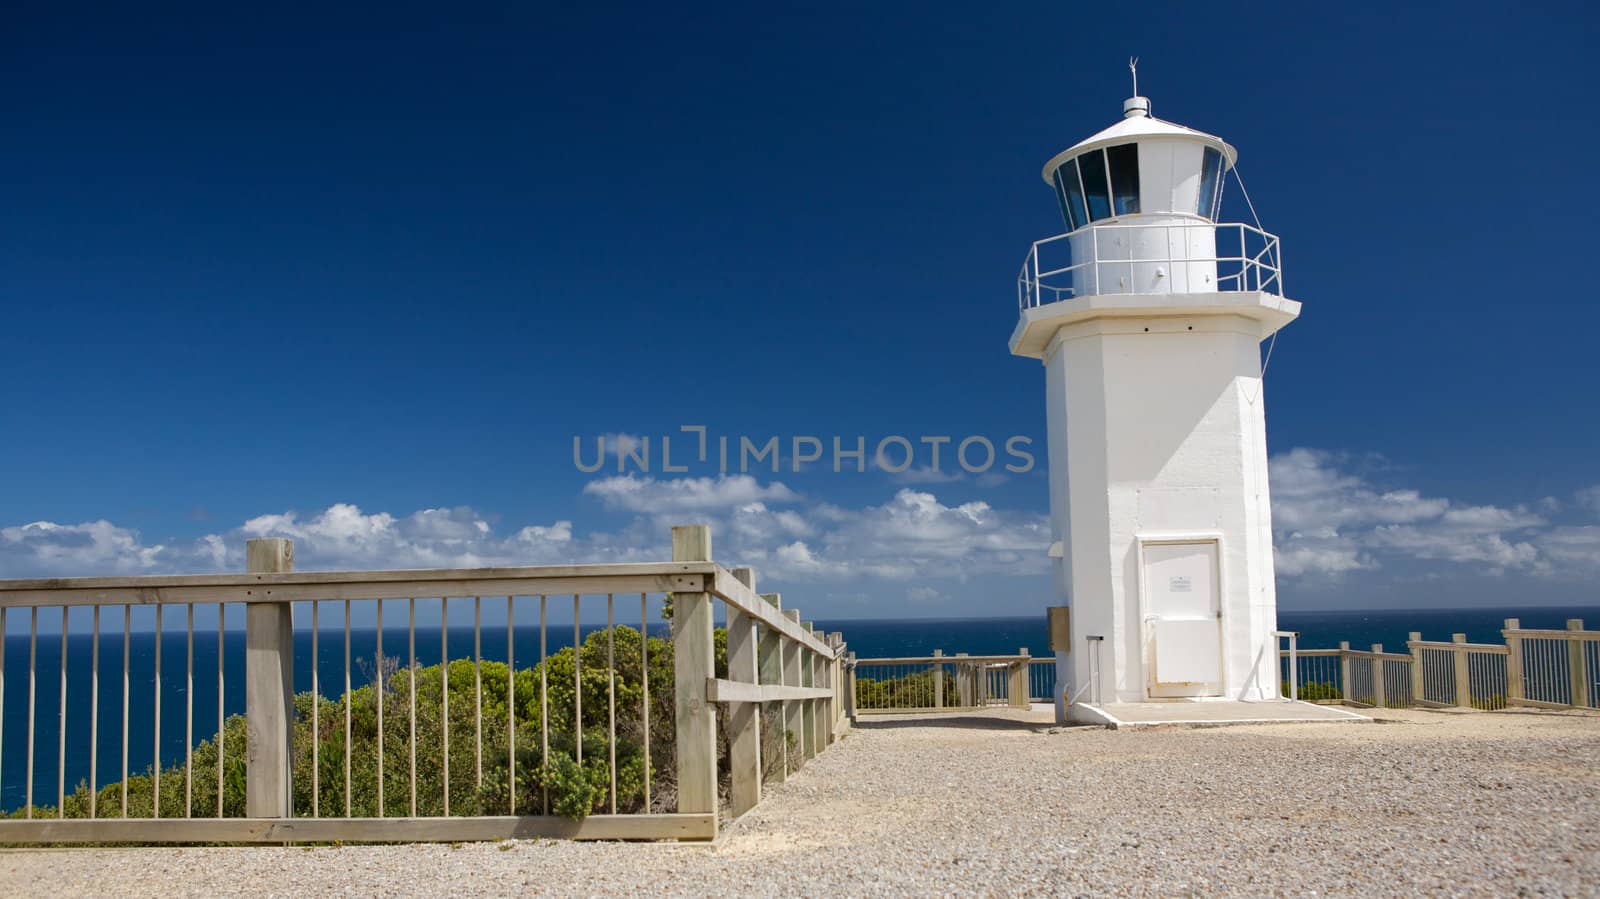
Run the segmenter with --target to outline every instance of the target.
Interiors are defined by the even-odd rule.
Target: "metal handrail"
[[[1089,258],[1076,261],[1069,265],[1040,270],[1041,249],[1083,233],[1083,229],[1037,241],[1030,247],[1018,277],[1019,311],[1079,296],[1071,279],[1079,272],[1093,268],[1096,284],[1100,283],[1100,267],[1106,265],[1170,265],[1208,262],[1237,269],[1218,273],[1215,283],[1221,292],[1254,290],[1281,293],[1283,289],[1281,248],[1278,236],[1243,223],[1188,222],[1155,224],[1117,222],[1090,225]],[[1239,234],[1238,255],[1187,256],[1103,258],[1098,234],[1102,231],[1150,231],[1164,229],[1170,247],[1172,230],[1212,229],[1220,245],[1225,231]],[[1252,254],[1249,248],[1252,235],[1261,243],[1261,249]]]

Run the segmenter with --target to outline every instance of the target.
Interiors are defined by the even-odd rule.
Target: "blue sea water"
[[[1525,628],[1560,628],[1568,618],[1600,618],[1600,609],[1592,608],[1312,611],[1279,610],[1279,627],[1300,632],[1302,648],[1334,647],[1342,639],[1363,650],[1376,642],[1403,653],[1409,632],[1420,631],[1427,640],[1447,640],[1458,631],[1474,642],[1500,642],[1504,618],[1518,617]],[[159,740],[156,722],[156,638],[148,630],[131,634],[128,644],[128,769],[134,775],[147,769],[158,748],[164,764],[181,763],[191,740],[185,733],[190,691],[187,634],[168,630],[160,640],[161,666]],[[1021,618],[818,621],[819,630],[840,631],[859,658],[927,655],[932,653],[1011,654],[1026,646],[1034,656],[1049,657],[1043,615]],[[29,636],[13,633],[5,638],[0,727],[0,809],[16,808],[24,803],[28,756]],[[35,645],[33,760],[34,802],[54,805],[57,792],[62,648],[59,633],[40,634]],[[67,640],[67,695],[64,774],[67,791],[91,777],[91,706],[94,652],[92,635],[72,633]],[[99,646],[97,784],[119,781],[122,767],[123,641],[119,626],[102,632]],[[219,721],[218,637],[214,629],[193,635],[193,743],[214,735]],[[317,637],[319,691],[334,698],[345,689],[343,623],[324,624]],[[224,637],[221,715],[242,714],[244,703],[244,633],[230,628]],[[357,687],[371,682],[378,632],[367,627],[351,631],[351,685]],[[309,690],[312,684],[312,633],[307,629],[296,631],[296,689]],[[420,665],[436,664],[442,656],[439,627],[417,627],[416,658]],[[538,627],[516,627],[514,654],[519,666],[530,666],[539,660]],[[506,660],[506,627],[484,627],[481,635],[484,660]],[[384,627],[383,654],[406,661],[411,653],[404,627]],[[452,626],[448,645],[451,658],[473,657],[472,628]],[[571,621],[549,628],[546,646],[551,653],[571,644]],[[651,635],[666,636],[666,624],[652,621]],[[597,627],[587,624],[580,629],[585,635]]]

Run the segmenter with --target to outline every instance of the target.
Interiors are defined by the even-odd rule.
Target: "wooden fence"
[[[719,805],[735,818],[760,802],[763,784],[780,780],[828,747],[849,726],[845,646],[839,634],[819,634],[776,594],[758,595],[750,569],[728,570],[714,563],[707,527],[673,527],[671,562],[442,570],[293,572],[293,543],[282,539],[249,540],[246,575],[0,580],[0,725],[26,701],[26,742],[0,730],[0,777],[9,751],[26,755],[26,796],[18,818],[0,821],[0,844],[56,842],[456,841],[546,836],[585,839],[712,839],[718,831]],[[134,616],[148,609],[154,622],[154,754],[148,798],[129,803],[130,638]],[[38,618],[60,609],[61,662],[56,720],[54,808],[35,805]],[[186,610],[185,751],[182,769],[162,769],[161,712],[163,622],[173,606]],[[122,619],[120,780],[102,782],[100,719],[102,610]],[[195,677],[195,618],[195,606],[216,608],[217,738],[195,745]],[[226,621],[244,621],[244,726],[237,742],[229,738],[224,716]],[[377,626],[376,668],[363,705],[351,689],[351,604],[371,604]],[[69,813],[66,775],[69,713],[82,717],[88,686],[89,800]],[[68,698],[69,611],[92,608],[92,677]],[[27,690],[6,692],[4,651],[7,613],[29,615]],[[342,609],[343,698],[323,698],[324,645],[323,613]],[[383,608],[398,604],[405,607],[410,665],[391,674],[383,670]],[[651,666],[667,648],[648,634],[650,598],[671,600],[671,681],[650,685]],[[417,666],[417,604],[438,604],[441,663],[437,672]],[[506,665],[482,657],[482,611],[486,597],[505,598]],[[548,612],[571,598],[572,657],[559,669],[548,652]],[[516,669],[516,614],[537,608],[538,677]],[[295,628],[310,612],[311,696],[295,697]],[[637,596],[640,630],[628,645],[638,659],[617,657],[619,599]],[[451,658],[451,603],[471,606],[472,658]],[[605,602],[604,644],[580,639],[580,610]],[[451,723],[451,678],[471,683],[472,722]],[[718,676],[714,638],[716,602],[726,607],[726,672]],[[370,758],[353,767],[353,747],[366,734],[376,740],[376,777],[363,780]],[[244,777],[243,800],[226,798],[225,771]],[[181,803],[162,792],[162,774],[182,779]],[[620,766],[631,781],[619,785],[619,732],[626,752],[644,754]],[[404,735],[385,738],[398,714],[408,719]],[[215,782],[196,782],[197,764],[215,768]],[[563,788],[578,797],[561,815]],[[640,684],[618,676],[635,668]],[[572,680],[554,682],[554,666]],[[323,744],[343,748],[329,759]],[[551,697],[570,694],[570,708]]]
[[[1302,649],[1281,652],[1284,693],[1308,701],[1370,707],[1469,707],[1488,711],[1513,706],[1560,709],[1600,709],[1600,631],[1585,631],[1582,619],[1570,619],[1565,630],[1522,629],[1519,619],[1507,619],[1502,634],[1505,644],[1469,643],[1465,634],[1455,633],[1450,641],[1425,641],[1419,632],[1411,632],[1406,653],[1387,653],[1379,643],[1366,650],[1353,650],[1346,641],[1336,649]]]
[[[966,711],[994,706],[1028,708],[1036,686],[1048,690],[1053,683],[1053,659],[1033,659],[1025,647],[1016,655],[969,655],[963,652],[948,656],[937,650],[930,656],[866,658],[854,659],[849,673],[853,707],[861,713]],[[1049,680],[1033,670],[1040,665],[1050,665]],[[1040,701],[1049,701],[1045,692]]]

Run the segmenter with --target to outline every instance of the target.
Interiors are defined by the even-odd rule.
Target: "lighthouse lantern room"
[[[1092,718],[1109,703],[1277,699],[1280,680],[1260,344],[1298,316],[1300,304],[1284,297],[1278,239],[1254,226],[1217,222],[1225,178],[1236,162],[1236,151],[1220,138],[1154,118],[1147,98],[1127,99],[1122,120],[1052,157],[1041,173],[1055,195],[1066,231],[1033,244],[1018,280],[1019,319],[1010,343],[1012,353],[1041,360],[1045,368],[1054,591],[1069,611],[1068,646],[1058,653],[1058,717]]]

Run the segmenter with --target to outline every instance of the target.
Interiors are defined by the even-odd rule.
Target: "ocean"
[[[1427,640],[1449,640],[1452,633],[1465,632],[1470,642],[1500,643],[1504,618],[1514,617],[1530,628],[1560,628],[1570,618],[1600,619],[1600,608],[1564,608],[1319,611],[1279,610],[1279,628],[1299,631],[1301,648],[1331,648],[1343,639],[1359,650],[1380,642],[1389,651],[1404,652],[1409,631],[1420,631]],[[840,631],[859,658],[927,655],[932,653],[1011,654],[1026,646],[1034,656],[1049,657],[1043,614],[1020,618],[817,621],[819,630]],[[0,716],[0,810],[23,805],[27,765],[28,635],[12,633],[5,638],[3,711]],[[34,760],[35,803],[54,805],[56,794],[62,640],[57,632],[39,635],[36,648]],[[68,792],[90,776],[92,636],[72,632],[67,643],[66,781]],[[102,623],[99,678],[98,782],[101,786],[121,779],[122,634],[119,614]],[[149,766],[157,748],[155,720],[155,634],[139,630],[129,637],[128,768],[135,775]],[[185,632],[168,621],[161,642],[160,756],[166,764],[181,763],[186,749],[187,645]],[[193,742],[211,737],[218,727],[217,635],[214,627],[194,633]],[[334,698],[343,692],[344,679],[342,622],[336,613],[324,617],[318,637],[318,676],[321,693]],[[221,700],[223,716],[244,712],[244,633],[237,623],[224,634]],[[370,683],[377,643],[377,632],[370,627],[351,631],[352,687]],[[311,689],[312,633],[307,629],[296,632],[296,690]],[[422,665],[437,664],[442,656],[438,626],[417,626],[416,659]],[[538,628],[517,626],[514,649],[519,668],[538,662]],[[483,658],[498,661],[506,660],[506,628],[482,628]],[[387,625],[383,635],[384,655],[409,659],[406,629]],[[472,658],[472,629],[457,624],[451,627],[449,651],[451,658]],[[547,644],[551,653],[571,644],[571,618],[563,625],[551,622]],[[666,623],[651,621],[651,635],[666,636]],[[11,631],[23,616],[12,613]],[[585,635],[600,626],[583,625]]]

